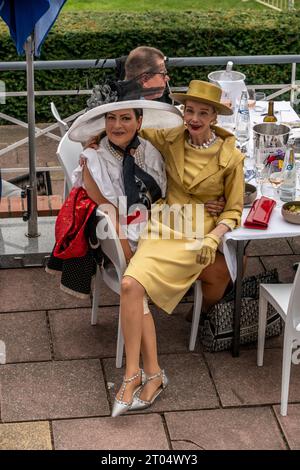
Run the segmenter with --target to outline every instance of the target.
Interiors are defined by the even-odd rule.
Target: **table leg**
[[[235,284],[235,298],[234,305],[233,328],[233,340],[232,357],[239,357],[240,335],[240,316],[241,308],[242,290],[243,268],[243,264],[244,246],[245,242],[242,240],[238,240],[237,243],[236,257],[237,259],[237,276]]]

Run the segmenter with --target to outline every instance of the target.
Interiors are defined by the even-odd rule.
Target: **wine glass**
[[[262,195],[268,196],[277,200],[280,200],[279,189],[283,181],[283,160],[279,159],[275,159],[273,156],[268,158],[274,158],[272,161],[268,162],[264,169],[262,173],[263,178],[262,179],[262,185],[261,189]]]
[[[264,170],[265,166],[265,154],[263,149],[259,148],[257,148],[255,152],[255,159],[256,177],[257,185],[259,186],[262,181],[262,171]]]

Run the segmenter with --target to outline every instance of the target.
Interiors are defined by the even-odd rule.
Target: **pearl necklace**
[[[188,138],[188,142],[191,147],[198,149],[206,149],[213,145],[217,139],[218,138],[214,132],[212,130],[211,132],[211,136],[208,140],[204,142],[200,145],[193,144],[191,140],[191,137]]]
[[[140,168],[145,169],[144,158],[144,154],[141,143],[136,150],[134,156],[135,162]],[[123,162],[123,155],[122,155],[109,143],[108,138],[105,144],[105,146],[109,153],[120,162]]]

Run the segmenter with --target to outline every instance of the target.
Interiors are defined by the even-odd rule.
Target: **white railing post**
[[[291,80],[291,87],[290,98],[290,102],[292,106],[295,104],[296,89],[296,68],[297,64],[296,63],[292,63]]]

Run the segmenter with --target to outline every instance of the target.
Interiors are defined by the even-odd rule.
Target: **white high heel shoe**
[[[131,377],[126,379],[124,375],[122,386],[121,388],[120,399],[119,399],[115,397],[111,416],[116,417],[126,413],[130,408],[133,402],[133,399],[135,395],[140,389],[144,384],[146,380],[146,376],[143,370],[144,369],[140,369],[137,374]],[[139,384],[136,388],[133,393],[132,400],[128,402],[123,401],[123,397],[125,392],[126,386],[126,385],[134,380],[139,377],[141,377],[141,384]]]
[[[146,376],[146,379],[145,384],[141,386],[139,390],[137,391],[133,397],[133,399],[132,403],[130,407],[130,411],[142,410],[143,409],[150,407],[158,397],[165,389],[168,385],[169,381],[166,375],[164,369],[159,372],[151,376]],[[148,382],[159,377],[163,378],[162,379],[162,383],[158,389],[155,392],[153,396],[150,401],[143,400],[140,398],[140,394],[142,390],[143,386]]]

